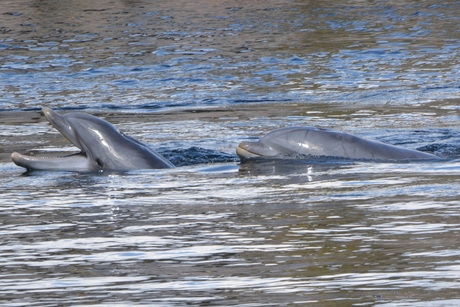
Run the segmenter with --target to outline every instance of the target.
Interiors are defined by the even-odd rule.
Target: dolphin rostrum
[[[377,141],[367,140],[350,134],[328,129],[312,127],[288,127],[271,131],[256,142],[244,142],[240,143],[236,151],[237,154],[242,160],[255,157],[271,157],[291,155],[294,154],[319,157],[324,156],[353,159],[376,160],[409,160],[432,159],[440,159],[437,156],[427,153],[386,144]]]
[[[113,125],[102,119],[88,114],[80,113],[69,113],[62,115],[48,108],[43,108],[43,112],[50,124],[72,143],[82,151],[78,153],[59,157],[43,157],[23,155],[15,152],[12,155],[12,159],[15,164],[30,170],[58,170],[81,171],[122,170],[147,169],[154,169],[173,168],[173,164],[141,142],[118,131]]]

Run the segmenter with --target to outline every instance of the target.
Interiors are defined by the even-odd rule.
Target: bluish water
[[[431,101],[458,98],[458,3],[435,4],[428,1],[398,4],[384,2],[374,5],[350,1],[339,5],[332,1],[313,2],[277,1],[255,4],[230,3],[223,5],[201,1],[197,3],[112,3],[101,1],[97,4],[81,2],[65,3],[55,2],[44,5],[32,4],[27,0],[2,4],[2,36],[0,40],[1,74],[3,93],[1,98],[2,110],[37,109],[43,105],[61,108],[132,111],[146,112],[163,108],[221,106],[252,102],[290,102],[311,103],[318,102],[400,104],[414,105]]]
[[[459,28],[460,5],[456,1],[378,2],[296,1],[228,2],[198,1],[151,2],[23,1],[0,2],[0,195],[0,303],[9,306],[101,305],[210,306],[277,306],[281,305],[320,306],[366,305],[397,306],[455,306],[459,304],[460,161]],[[102,117],[126,133],[146,143],[178,165],[176,169],[97,173],[45,172],[26,173],[10,161],[11,151],[48,155],[76,150],[40,115],[40,107],[50,107],[60,112],[83,111]],[[327,127],[409,148],[434,152],[446,159],[439,161],[400,163],[312,160],[267,160],[241,164],[233,151],[240,141],[256,139],[272,129],[293,125]]]

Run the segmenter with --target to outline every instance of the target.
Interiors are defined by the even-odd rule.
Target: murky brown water
[[[13,306],[98,305],[137,305],[180,306],[186,305],[317,306],[370,305],[385,306],[455,306],[459,304],[460,160],[458,52],[459,48],[458,3],[414,2],[316,2],[272,1],[268,2],[210,1],[157,3],[140,1],[93,2],[83,1],[5,1],[0,4],[0,186],[0,303]],[[64,172],[25,173],[9,161],[10,152],[50,154],[74,149],[47,123],[39,111],[42,105],[64,112],[82,110],[107,119],[117,127],[185,165],[174,169],[94,174]],[[448,158],[437,162],[392,163],[303,161],[262,161],[240,164],[233,152],[239,141],[256,138],[273,129],[292,125],[328,127],[410,148],[433,151]]]

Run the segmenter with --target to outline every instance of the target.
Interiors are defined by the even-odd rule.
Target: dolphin
[[[395,146],[375,141],[362,138],[343,132],[328,129],[312,127],[288,127],[271,131],[256,142],[244,142],[240,143],[236,151],[237,155],[243,160],[256,157],[271,157],[291,155],[322,156],[353,159],[372,160],[410,160],[433,159],[440,159],[436,155]]]
[[[113,125],[106,121],[97,117],[83,113],[69,113],[62,115],[48,108],[43,108],[42,110],[45,116],[52,126],[57,129],[60,133],[72,143],[81,150],[81,152],[65,156],[55,157],[44,157],[23,155],[16,152],[12,153],[12,159],[15,164],[30,170],[48,170],[91,171],[114,170],[155,169],[174,168],[173,164],[141,142],[117,130]]]

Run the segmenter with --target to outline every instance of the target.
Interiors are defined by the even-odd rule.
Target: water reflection
[[[57,299],[63,302],[74,302],[80,293],[85,292],[85,302],[99,302],[98,293],[110,293],[110,297],[132,293],[149,302],[172,302],[209,301],[233,305],[241,300],[226,293],[233,292],[253,303],[266,302],[260,295],[274,303],[304,302],[305,295],[313,296],[311,305],[325,299],[345,298],[355,301],[384,302],[388,299],[397,301],[416,291],[420,300],[431,299],[425,291],[456,291],[458,271],[455,267],[457,251],[452,244],[458,224],[455,219],[458,203],[455,185],[459,169],[455,162],[432,164],[355,163],[347,165],[302,164],[296,161],[268,161],[260,165],[227,163],[184,167],[173,170],[102,174],[43,172],[39,175],[15,177],[7,192],[4,188],[2,194],[9,197],[20,193],[29,200],[22,202],[17,198],[3,203],[1,232],[4,243],[0,245],[2,267],[9,271],[3,293],[14,301],[21,302],[49,297],[56,291],[62,294]],[[437,202],[434,195],[421,193],[441,183],[445,186],[435,188],[442,196],[442,202]],[[33,274],[36,278],[22,278],[23,274]],[[449,268],[449,274],[435,272]],[[154,299],[146,297],[157,292]],[[448,182],[452,183],[449,197]]]
[[[289,176],[294,180],[298,180],[299,182],[306,182],[338,179],[342,174],[341,170],[349,168],[354,162],[351,160],[341,160],[315,158],[311,159],[298,159],[294,158],[282,159],[272,159],[256,158],[241,162],[239,174],[245,176]]]
[[[396,104],[427,103],[436,98],[457,98],[458,83],[456,79],[458,39],[451,30],[458,9],[458,4],[432,5],[425,3],[391,3],[374,6],[353,1],[338,4],[333,1],[313,2],[291,2],[277,1],[263,4],[231,2],[224,6],[203,1],[191,5],[187,2],[163,3],[100,1],[96,4],[83,1],[68,3],[30,1],[7,2],[0,11],[4,20],[3,33],[8,36],[0,40],[2,86],[5,94],[2,98],[2,109],[37,109],[42,105],[64,108],[124,109],[129,108],[147,111],[174,106],[204,106],[269,101],[361,103],[365,101]]]
[[[290,124],[331,128],[409,148],[423,148],[448,156],[459,156],[458,27],[459,4],[454,2],[414,1],[393,2],[327,1],[214,2],[210,1],[21,1],[2,1],[0,32],[0,181],[0,230],[1,304],[13,305],[143,304],[148,305],[305,305],[456,305],[459,285],[458,249],[460,161],[452,159],[434,163],[313,163],[305,161],[267,161],[239,164],[234,158],[236,144]],[[56,151],[71,150],[61,136],[55,136],[38,111],[44,106],[66,110],[84,110],[107,119],[131,135],[168,154],[183,166],[172,170],[92,174],[64,172],[45,172],[25,176],[9,161],[11,151]],[[214,163],[197,165],[212,157]]]

